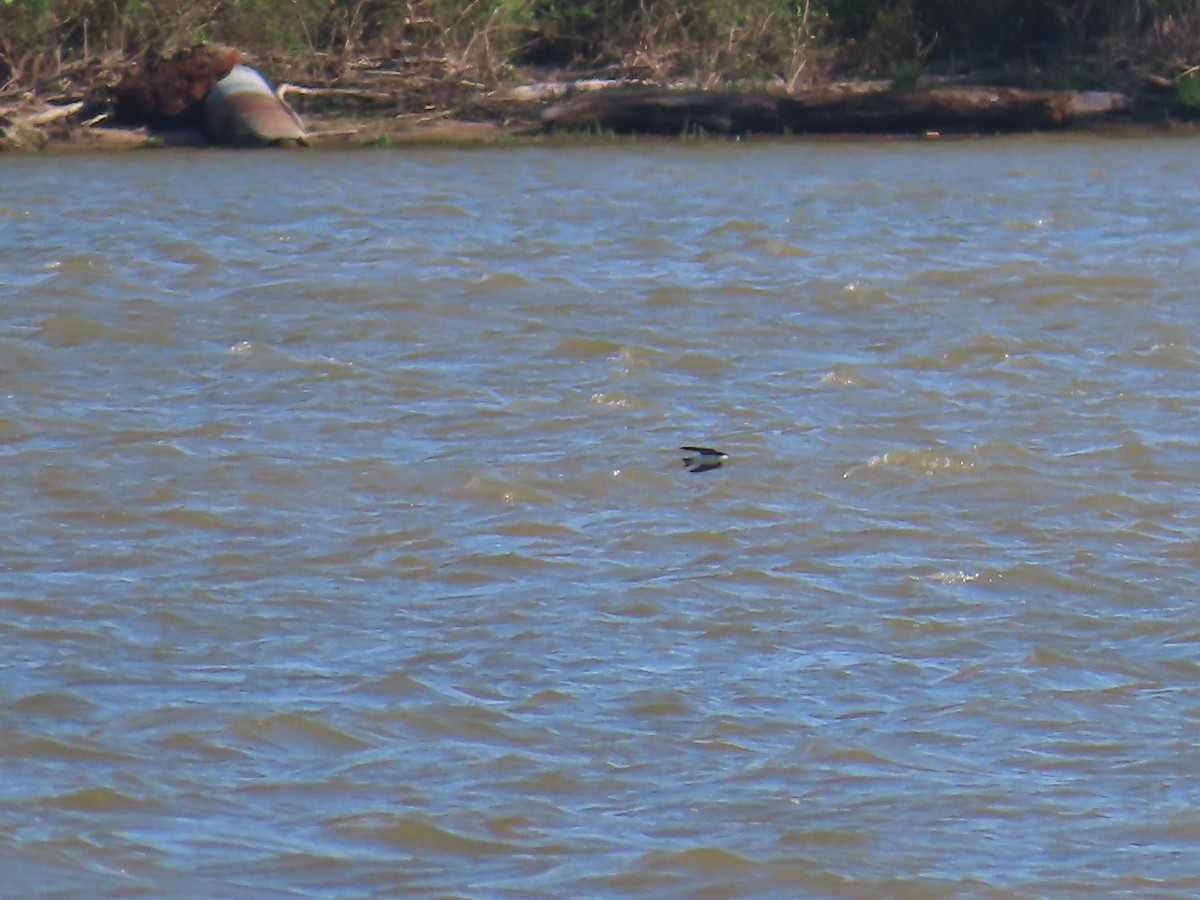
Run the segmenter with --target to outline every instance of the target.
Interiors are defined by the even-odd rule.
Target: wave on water
[[[1194,796],[1188,740],[1197,635],[1196,388],[1195,224],[1191,150],[1180,142],[1019,139],[1001,141],[646,145],[378,153],[7,159],[0,248],[0,464],[7,531],[0,557],[5,881],[13,895],[197,894],[864,895],[1195,893],[1187,841]],[[728,455],[721,467],[690,473],[679,447],[710,446]]]

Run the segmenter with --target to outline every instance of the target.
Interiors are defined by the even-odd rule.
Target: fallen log
[[[1004,88],[978,87],[955,87],[922,90],[908,89],[845,95],[813,95],[781,99],[781,114],[786,128],[798,132],[830,132],[853,131],[884,133],[963,132],[1016,132],[1054,129],[1084,118],[1110,114],[1128,105],[1123,96],[1116,94],[1082,94],[1071,91],[1032,91]]]
[[[543,124],[548,127],[582,130],[610,130],[618,133],[681,134],[702,130],[722,134],[783,130],[779,97],[763,92],[736,93],[732,92],[634,87],[623,87],[578,93],[543,111]]]
[[[1085,119],[1108,115],[1127,107],[1125,96],[1113,93],[1084,93],[1068,91],[1027,91],[1007,88],[953,87],[945,88],[872,91],[856,93],[830,91],[791,96],[778,95],[760,91],[739,92],[642,88],[624,88],[576,94],[544,110],[543,123],[548,128],[609,130],[620,133],[679,134],[702,131],[721,134],[768,133],[857,133],[1010,132],[1052,129]]]

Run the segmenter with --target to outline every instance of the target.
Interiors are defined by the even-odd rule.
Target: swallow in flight
[[[718,468],[729,458],[727,454],[711,448],[694,446],[684,446],[679,449],[694,455],[684,456],[683,462],[690,472],[695,473],[703,472]]]

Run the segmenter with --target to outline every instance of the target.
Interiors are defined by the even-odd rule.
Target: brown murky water
[[[493,897],[1177,895],[1200,892],[1200,225],[1200,154],[1194,141],[1065,138],[949,143],[765,143],[283,154],[183,153],[0,158],[0,512],[0,867],[12,896]],[[689,475],[677,446],[713,444],[732,456],[721,470]]]

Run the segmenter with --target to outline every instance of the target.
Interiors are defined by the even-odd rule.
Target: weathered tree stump
[[[214,85],[229,74],[241,58],[241,52],[232,48],[205,44],[178,52],[167,58],[148,57],[142,64],[133,66],[115,89],[116,113],[122,121],[135,124],[168,127],[199,124],[200,119],[200,103]]]

